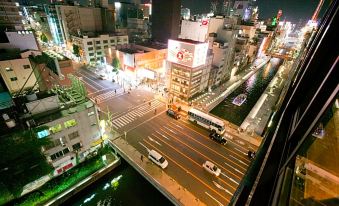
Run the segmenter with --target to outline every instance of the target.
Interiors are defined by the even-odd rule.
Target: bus
[[[208,129],[217,133],[221,135],[225,132],[225,126],[223,121],[203,112],[193,108],[191,108],[188,112],[188,114],[189,120]]]

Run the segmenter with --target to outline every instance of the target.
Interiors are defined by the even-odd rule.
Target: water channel
[[[211,113],[224,119],[236,125],[240,126],[241,124],[249,113],[276,73],[279,67],[282,63],[282,60],[276,58],[272,58],[267,64],[260,69],[246,81],[241,85],[232,93],[228,96],[219,104],[211,111]],[[240,94],[246,94],[247,98],[245,102],[239,107],[231,102]]]
[[[84,190],[73,197],[63,204],[63,206],[125,206],[148,206],[153,205],[170,206],[174,205],[154,187],[131,166],[126,162],[122,159],[122,164],[111,172],[106,175]]]

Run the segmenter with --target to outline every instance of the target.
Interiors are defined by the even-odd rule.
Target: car
[[[209,137],[215,141],[223,145],[226,145],[227,141],[224,137],[215,132],[211,132],[213,133],[210,133]]]
[[[168,166],[168,162],[161,154],[154,150],[150,150],[148,156],[149,159],[157,165],[163,169],[164,169]]]
[[[212,162],[208,161],[204,162],[206,163],[202,163],[204,164],[202,165],[205,170],[210,173],[216,176],[217,178],[220,175],[221,171],[218,167],[215,166]]]
[[[107,79],[107,75],[103,74],[100,74],[99,77],[99,79],[106,80]]]
[[[166,115],[173,117],[173,118],[178,120],[179,118],[180,120],[180,114],[174,110],[172,109],[168,109],[166,113],[168,114]]]

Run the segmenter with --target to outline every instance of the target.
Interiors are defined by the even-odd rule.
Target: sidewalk
[[[207,204],[202,202],[191,193],[172,178],[169,176],[161,169],[155,165],[146,158],[141,159],[142,154],[133,147],[126,142],[123,138],[117,138],[116,140],[110,139],[110,143],[114,148],[118,150],[120,155],[141,174],[152,184],[170,200],[176,205],[202,206]]]
[[[288,77],[289,72],[291,67],[286,64],[282,64],[279,68],[276,74],[259,99],[255,105],[245,119],[241,125],[240,128],[246,132],[250,134],[256,133],[258,135],[262,135],[273,110],[272,109],[278,100],[281,92],[285,84],[285,82]]]

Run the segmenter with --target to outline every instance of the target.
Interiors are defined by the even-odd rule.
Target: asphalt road
[[[244,140],[240,140],[235,129],[226,128],[228,135],[233,137],[232,143],[230,140],[225,146],[211,140],[208,136],[209,132],[205,129],[192,123],[187,120],[186,116],[182,116],[181,120],[176,120],[166,115],[166,104],[154,98],[154,94],[147,90],[141,88],[132,90],[130,94],[124,93],[122,88],[118,84],[105,80],[101,80],[94,74],[87,70],[78,70],[77,75],[81,77],[89,91],[89,96],[96,101],[103,112],[109,110],[113,116],[112,126],[122,134],[127,133],[126,140],[141,153],[147,157],[149,149],[153,149],[162,154],[169,163],[165,171],[169,175],[197,197],[208,205],[227,205],[237,188],[249,165],[250,161],[246,155],[248,148],[247,144],[241,144]],[[204,170],[202,164],[207,160],[213,162],[222,172],[220,176],[216,177]]]

